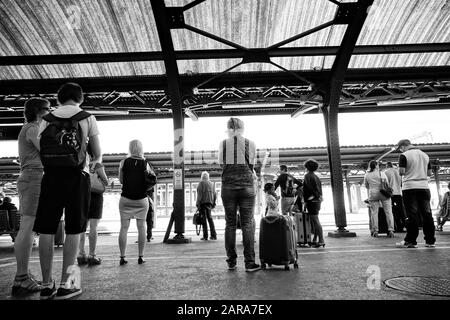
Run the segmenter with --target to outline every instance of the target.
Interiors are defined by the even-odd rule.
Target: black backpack
[[[295,190],[294,182],[294,178],[292,175],[288,174],[287,175],[286,183],[285,185],[282,191],[283,191],[284,195],[290,197],[296,196],[295,195],[294,188]]]
[[[49,123],[41,134],[40,143],[40,155],[42,163],[44,167],[55,167],[78,168],[82,168],[85,166],[87,142],[83,137],[82,131],[79,122],[84,119],[88,118],[91,114],[85,111],[81,111],[70,118],[61,118],[57,117],[51,113],[42,118]]]

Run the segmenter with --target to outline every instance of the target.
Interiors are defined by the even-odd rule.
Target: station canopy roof
[[[165,6],[180,8],[167,11],[170,16],[178,19],[170,27],[178,70],[184,110],[188,116],[205,116],[267,114],[317,113],[322,98],[315,88],[329,78],[331,69],[347,28],[343,14],[354,1],[320,0],[237,0],[173,1],[165,0]],[[56,106],[55,94],[61,83],[75,81],[81,84],[86,94],[84,106],[100,119],[129,119],[171,117],[171,100],[167,92],[167,79],[162,48],[155,19],[150,0],[92,0],[86,1],[64,0],[0,0],[0,128],[11,128],[22,122],[23,103],[29,98],[38,95],[47,98]],[[361,31],[348,66],[342,91],[340,108],[342,112],[389,110],[436,109],[450,108],[450,0],[374,0]]]

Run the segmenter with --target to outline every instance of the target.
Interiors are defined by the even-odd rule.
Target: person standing
[[[319,178],[315,173],[319,166],[318,162],[313,159],[308,159],[304,164],[305,169],[308,171],[304,176],[303,185],[303,198],[305,202],[305,206],[308,213],[310,217],[314,232],[314,238],[313,236],[312,246],[316,248],[323,247],[325,246],[322,227],[318,217],[321,206],[321,202],[323,201],[322,190],[322,186],[321,182]]]
[[[119,203],[119,207],[121,222],[121,227],[119,235],[120,261],[120,265],[124,265],[128,263],[126,256],[127,235],[131,219],[136,219],[138,234],[138,264],[145,263],[143,257],[146,239],[146,220],[149,209],[149,203],[147,195],[147,187],[145,181],[145,171],[150,170],[149,164],[145,161],[142,142],[138,140],[132,140],[129,144],[129,156],[120,162],[119,169],[119,179],[122,184],[122,191]]]
[[[33,227],[35,220],[40,194],[43,171],[43,166],[40,159],[39,150],[38,132],[42,117],[48,113],[50,109],[50,101],[40,98],[32,98],[25,103],[24,110],[24,114],[26,122],[19,133],[18,142],[20,169],[20,174],[17,183],[17,188],[19,196],[19,203],[21,219],[20,227],[14,245],[14,251],[17,264],[16,273],[12,289],[12,295],[16,296],[40,291],[42,287],[28,271],[29,261],[32,249],[34,236]]]
[[[419,217],[422,218],[424,238],[426,247],[435,247],[435,228],[430,203],[431,195],[428,184],[428,176],[432,175],[431,165],[427,154],[412,145],[409,139],[403,139],[398,142],[398,148],[402,153],[399,158],[399,173],[402,178],[402,183],[403,201],[405,206],[407,218],[406,223],[407,232],[404,240],[395,244],[399,247],[412,248],[417,248],[417,239],[419,232]]]
[[[210,181],[208,172],[204,171],[201,175],[201,180],[197,187],[197,197],[196,206],[200,213],[204,215],[203,234],[203,238],[200,240],[208,240],[208,223],[210,227],[210,240],[217,240],[217,234],[215,228],[214,222],[211,215],[211,210],[215,207],[216,203],[216,194],[213,183]]]
[[[243,121],[237,118],[230,118],[227,123],[227,129],[228,138],[220,143],[219,148],[219,162],[222,168],[222,183],[221,196],[225,211],[225,218],[226,222],[225,231],[225,246],[227,257],[228,270],[235,270],[237,265],[236,238],[237,212],[239,207],[241,227],[243,238],[245,270],[249,272],[260,270],[260,265],[255,263],[255,258],[254,241],[255,235],[254,212],[256,193],[254,185],[255,185],[256,174],[254,171],[254,166],[256,159],[256,148],[254,142],[243,137],[244,125]]]
[[[381,186],[383,182],[387,182],[387,178],[385,174],[379,171],[378,165],[377,161],[373,160],[369,162],[369,171],[365,174],[364,179],[364,185],[366,186],[368,194],[368,199],[370,207],[370,211],[371,225],[372,227],[371,234],[374,238],[378,236],[378,213],[381,200],[381,202],[385,213],[388,230],[388,237],[394,237],[394,221],[392,212],[392,208],[391,199],[386,197],[380,192]]]
[[[88,214],[89,232],[89,254],[87,257],[84,249],[86,234],[81,232],[80,238],[79,253],[77,259],[78,265],[83,265],[87,264],[90,266],[101,264],[101,259],[96,256],[96,247],[98,235],[98,231],[97,230],[99,222],[102,217],[103,207],[103,193],[96,193],[91,190],[90,198],[90,202]],[[108,184],[108,179],[103,164],[96,162],[93,167],[90,163],[89,168],[90,173],[98,176],[102,184],[106,187]],[[87,148],[90,159],[92,156],[90,145]]]
[[[87,220],[90,198],[90,181],[89,174],[84,170],[86,162],[86,145],[91,143],[93,156],[92,163],[101,162],[101,154],[98,129],[95,117],[79,107],[83,101],[83,90],[77,83],[65,83],[58,91],[57,97],[59,105],[55,111],[43,117],[39,130],[40,144],[40,154],[44,169],[38,208],[33,230],[39,234],[39,253],[43,279],[43,288],[40,294],[40,299],[49,299],[54,298],[58,300],[67,299],[80,295],[82,291],[80,284],[79,271],[74,265],[78,251],[80,234],[86,231]],[[54,236],[57,229],[64,210],[66,236],[63,251],[63,259],[60,286],[57,290],[52,275],[52,269],[54,249]]]
[[[280,173],[275,183],[275,191],[280,185],[281,193],[281,212],[283,215],[287,215],[295,200],[296,189],[302,185],[302,181],[295,178],[289,173],[286,165],[280,165]]]
[[[448,191],[444,194],[444,196],[440,205],[441,208],[436,216],[437,220],[436,231],[443,231],[443,227],[446,222],[449,218],[450,210],[450,191]],[[448,183],[448,189],[450,190],[450,183]]]
[[[394,224],[395,232],[405,232],[405,223],[406,217],[403,202],[401,184],[401,177],[397,169],[394,168],[392,162],[387,162],[387,168],[384,172],[388,180],[389,184],[393,190],[393,194],[391,198],[392,206],[392,210],[394,218]]]

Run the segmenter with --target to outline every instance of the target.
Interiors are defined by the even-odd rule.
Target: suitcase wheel
[[[294,264],[294,269],[298,269],[299,267],[298,263],[296,261]]]
[[[290,269],[289,265],[285,265],[284,270],[289,271],[287,270],[291,270]]]

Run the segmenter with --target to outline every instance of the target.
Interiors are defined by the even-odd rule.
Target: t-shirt
[[[401,189],[402,191],[401,181],[402,181],[401,177],[396,169],[392,168],[389,168],[384,172],[388,179],[390,187],[393,189],[393,195],[402,195]]]
[[[427,173],[431,166],[428,155],[422,151],[418,149],[409,149],[400,155],[399,160],[399,168],[405,168],[405,173],[402,180],[402,190],[419,189],[429,189],[428,182],[428,177]]]
[[[40,159],[40,155],[39,151],[33,143],[31,139],[37,139],[38,134],[39,130],[39,124],[36,122],[32,122],[30,123],[26,123],[22,128],[19,134],[18,139],[19,158],[21,170],[28,169],[43,169],[42,163]]]

